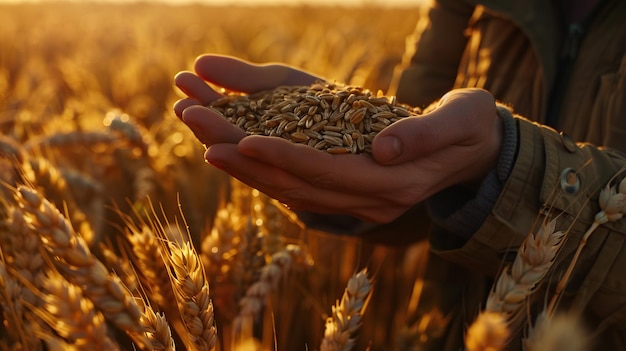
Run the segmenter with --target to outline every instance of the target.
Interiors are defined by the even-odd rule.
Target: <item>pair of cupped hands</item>
[[[232,124],[217,112],[204,106],[223,97],[222,90],[250,93],[271,89],[283,85],[309,85],[322,78],[284,64],[255,64],[229,56],[204,55],[195,59],[195,73],[185,71],[176,74],[175,83],[188,97],[177,101],[174,106],[175,113],[206,147],[205,158],[207,162],[279,201],[292,209],[319,213],[349,215],[369,222],[390,223],[415,204],[448,187],[459,184],[476,184],[496,165],[502,142],[502,123],[496,112],[495,100],[491,94],[481,89],[454,89],[442,97],[434,110],[421,116],[405,118],[387,127],[376,136],[372,144],[372,154],[345,154],[335,155],[277,137],[259,136],[247,136],[243,130]]]

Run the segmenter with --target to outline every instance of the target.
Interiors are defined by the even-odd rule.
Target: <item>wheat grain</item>
[[[422,114],[419,109],[396,103],[394,99],[374,95],[369,90],[359,87],[319,82],[309,86],[282,86],[270,91],[266,91],[250,95],[231,94],[208,105],[222,114],[227,120],[243,129],[247,134],[254,135],[279,136],[295,143],[308,144],[313,139],[313,147],[333,153],[352,153],[371,152],[371,142],[376,134],[391,124],[402,118]]]
[[[368,277],[367,270],[365,269],[351,276],[341,300],[332,309],[332,316],[327,319],[324,335],[320,349],[322,351],[348,351],[352,349],[355,343],[354,334],[360,326],[362,317],[365,311],[371,291],[371,283]]]

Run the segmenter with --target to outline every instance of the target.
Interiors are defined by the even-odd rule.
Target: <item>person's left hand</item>
[[[415,204],[452,185],[479,181],[495,166],[502,142],[501,119],[497,116],[494,98],[484,90],[464,89],[450,92],[444,96],[435,110],[422,116],[403,119],[386,128],[377,135],[372,146],[373,155],[359,154],[334,155],[303,145],[299,145],[278,137],[256,136],[243,137],[236,143],[210,143],[205,155],[207,161],[238,179],[285,204],[291,209],[315,212],[350,215],[370,222],[385,223],[392,221]],[[196,109],[194,119],[205,121],[189,125],[205,144],[202,135],[219,135],[221,129],[228,131],[232,126],[223,125],[216,114],[208,109]]]

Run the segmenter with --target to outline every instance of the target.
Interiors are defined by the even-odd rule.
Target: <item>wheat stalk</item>
[[[624,215],[626,208],[626,178],[623,178],[618,185],[611,186],[612,178],[600,192],[598,201],[601,210],[595,215],[593,223],[583,235],[575,253],[566,271],[559,281],[547,309],[549,315],[554,315],[557,304],[569,280],[577,261],[591,234],[601,225],[608,222],[614,222],[620,220]]]
[[[352,349],[355,343],[353,335],[361,324],[361,320],[366,308],[371,291],[371,283],[368,277],[367,270],[363,270],[353,275],[348,282],[347,286],[342,297],[341,301],[332,307],[332,316],[327,319],[325,328],[324,337],[321,343],[320,351],[348,351]]]

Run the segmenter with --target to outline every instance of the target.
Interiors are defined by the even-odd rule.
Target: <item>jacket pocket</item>
[[[596,98],[593,105],[592,116],[604,122],[598,123],[597,130],[590,130],[591,135],[600,135],[603,145],[626,153],[626,54],[622,60],[618,71],[602,75],[600,79],[600,87]]]

